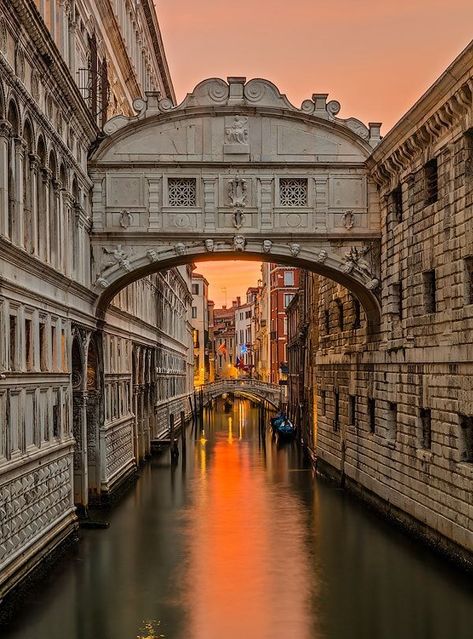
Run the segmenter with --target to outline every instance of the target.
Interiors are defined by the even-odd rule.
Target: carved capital
[[[0,137],[9,138],[10,138],[12,130],[12,125],[6,120],[1,120],[0,123]]]

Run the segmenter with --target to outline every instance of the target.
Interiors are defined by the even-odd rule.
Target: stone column
[[[268,229],[268,230],[273,228],[273,211],[274,207],[273,196],[273,177],[259,177],[261,192],[261,212],[260,210],[261,217],[260,222],[262,230]]]
[[[162,187],[162,178],[157,178],[155,179],[149,179],[149,229],[151,230],[162,229],[161,197]]]
[[[39,247],[40,251],[40,257],[46,262],[50,263],[50,225],[49,202],[50,198],[49,196],[50,182],[52,175],[51,171],[43,166],[42,168],[41,173],[42,187],[42,197],[39,203],[38,214],[38,222],[40,230],[40,238],[41,246]],[[40,210],[44,207],[44,211]]]
[[[217,226],[216,213],[216,190],[217,178],[213,177],[203,177],[204,203],[204,230],[211,232],[215,230]]]
[[[74,453],[74,502],[84,508],[87,508],[88,502],[88,472],[87,449],[87,393],[83,391],[73,393],[73,433],[76,443]]]
[[[62,261],[64,272],[67,277],[71,277],[73,272],[73,249],[74,236],[72,223],[73,219],[71,214],[73,202],[71,194],[66,189],[62,189],[61,194],[61,218],[63,226],[62,239],[62,246],[63,250]]]
[[[0,165],[1,169],[0,176],[0,234],[4,235],[8,235],[8,156],[8,146],[12,128],[9,122],[5,120],[0,121]]]
[[[31,244],[33,255],[39,255],[39,246],[38,235],[39,231],[38,222],[38,182],[39,162],[39,158],[36,154],[30,153],[30,177],[31,199],[30,205],[31,207],[31,218],[32,222],[31,235]]]

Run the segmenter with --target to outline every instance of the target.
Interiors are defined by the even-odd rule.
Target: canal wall
[[[310,320],[319,326],[317,345],[313,353],[317,396],[314,413],[318,465],[334,469],[347,486],[433,544],[471,564],[473,548],[473,228],[473,46],[469,47],[380,144],[370,159],[372,173],[380,191],[382,234],[379,256],[382,318],[379,335],[368,337],[364,317],[357,323],[356,300],[342,286],[318,277],[317,308]]]

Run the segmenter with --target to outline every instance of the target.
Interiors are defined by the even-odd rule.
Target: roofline
[[[176,97],[166,56],[165,49],[158,19],[156,7],[153,0],[142,0],[142,5],[145,16],[147,20],[148,26],[151,36],[155,53],[160,71],[163,84],[166,93],[166,97],[170,99],[175,106],[176,102]]]
[[[453,92],[461,86],[467,75],[473,75],[473,39],[453,61],[440,76],[401,118],[386,135],[372,153],[369,159],[370,164],[380,161],[381,157],[386,156],[404,140],[422,125],[439,108],[439,104]]]

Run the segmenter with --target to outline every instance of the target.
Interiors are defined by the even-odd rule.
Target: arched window
[[[37,178],[37,243],[39,256],[45,261],[47,258],[47,235],[48,231],[47,218],[47,200],[46,196],[47,192],[46,184],[47,180],[46,165],[46,148],[44,140],[42,136],[39,137],[37,148],[38,161],[39,163]]]
[[[19,116],[17,107],[15,102],[11,101],[9,105],[7,119],[11,127],[11,134],[8,146],[8,211],[7,234],[11,241],[18,240],[15,236],[16,213],[17,209],[16,174],[16,153],[15,142],[19,135]]]
[[[71,194],[72,192],[72,205],[70,213],[70,226],[71,232],[72,254],[72,269],[74,274],[78,275],[79,262],[78,258],[79,252],[79,238],[77,218],[77,213],[79,205],[79,189],[76,177],[74,176],[72,183]]]
[[[33,208],[33,188],[31,155],[34,149],[33,134],[31,123],[27,120],[24,127],[24,131],[25,149],[23,159],[23,207],[24,213],[23,242],[25,250],[30,253],[34,253],[34,231]]]
[[[57,168],[56,156],[52,150],[49,156],[49,169],[50,173],[49,192],[49,217],[50,239],[50,263],[54,266],[58,267],[59,247],[59,232],[58,199],[59,191],[58,191]]]

